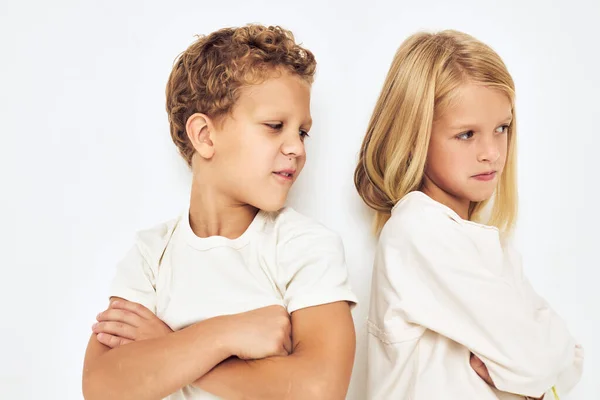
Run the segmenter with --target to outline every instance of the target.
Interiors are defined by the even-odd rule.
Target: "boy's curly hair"
[[[186,123],[188,118],[195,113],[203,113],[212,118],[217,118],[230,112],[239,95],[239,89],[247,85],[257,84],[266,79],[275,68],[280,68],[312,83],[316,67],[316,62],[313,54],[296,43],[293,34],[289,31],[277,26],[248,25],[243,27],[222,29],[205,36],[201,36],[181,54],[177,58],[169,78],[166,89],[166,105],[172,138],[182,156],[190,167],[194,150],[186,133]]]

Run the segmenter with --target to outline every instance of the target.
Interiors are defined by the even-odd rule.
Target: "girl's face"
[[[463,218],[467,219],[470,202],[480,202],[488,199],[493,195],[505,164],[507,155],[507,132],[512,120],[512,109],[510,99],[501,91],[478,84],[469,83],[459,87],[456,99],[451,106],[438,115],[433,123],[425,170],[425,178],[422,190],[435,200],[450,207]]]

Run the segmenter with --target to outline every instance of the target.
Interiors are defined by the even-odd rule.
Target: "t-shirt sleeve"
[[[136,243],[118,265],[117,270],[110,287],[110,297],[120,297],[133,302],[140,303],[156,314],[156,302],[155,275],[149,264],[143,254],[138,244]]]
[[[348,301],[353,308],[357,301],[349,283],[343,245],[339,236],[326,228],[315,223],[314,226],[308,227],[284,243],[280,252],[280,261],[285,282],[285,290],[284,301],[289,313],[291,313],[299,309],[341,301]]]

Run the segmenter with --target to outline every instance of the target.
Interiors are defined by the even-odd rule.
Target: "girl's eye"
[[[462,140],[467,140],[473,137],[474,136],[474,132],[472,130],[460,134],[456,136],[457,139]]]
[[[300,129],[299,133],[302,140],[306,139],[306,138],[310,137],[307,131],[301,130]]]
[[[281,123],[265,123],[266,126],[274,130],[280,130],[283,126],[283,124]]]
[[[496,129],[496,133],[503,134],[503,133],[507,133],[509,126],[510,125],[506,124],[501,126]]]

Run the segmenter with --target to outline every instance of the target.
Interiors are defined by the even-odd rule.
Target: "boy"
[[[310,90],[316,66],[313,54],[296,44],[291,33],[278,27],[251,26],[220,30],[196,41],[177,60],[167,84],[167,108],[173,141],[191,168],[193,176],[189,209],[176,219],[138,234],[135,246],[120,264],[111,289],[111,305],[97,317],[86,353],[83,376],[83,391],[86,399],[155,399],[167,396],[171,399],[255,398],[260,399],[345,399],[353,364],[355,337],[350,308],[356,301],[347,280],[343,246],[337,235],[284,205],[288,192],[302,169],[306,159],[304,143],[311,125]]]

